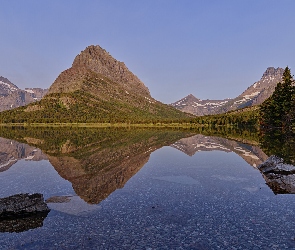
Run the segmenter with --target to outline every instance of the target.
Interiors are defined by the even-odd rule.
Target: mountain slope
[[[24,90],[19,89],[17,86],[12,83],[6,78],[0,76],[0,111],[2,111],[12,109],[21,106],[23,106],[36,101],[41,100],[42,97],[47,93],[47,89],[35,88],[27,88]]]
[[[242,94],[237,97],[233,99],[215,100],[201,100],[191,95],[188,96],[176,102],[171,104],[174,107],[185,112],[200,116],[203,115],[219,114],[235,110],[242,108],[261,104],[265,100],[274,92],[275,87],[279,81],[281,81],[284,69],[280,68],[269,67],[264,73],[259,81],[256,82],[246,89]]]
[[[227,103],[233,99],[217,100],[202,100],[197,98],[191,94],[172,104],[171,105],[176,108],[184,112],[185,112],[197,115],[206,115],[215,114],[215,110],[216,110],[221,107],[222,107]]]
[[[192,116],[179,111],[152,98],[147,87],[131,72],[127,68],[124,63],[118,61],[112,57],[105,50],[98,46],[89,46],[76,57],[71,68],[64,71],[59,75],[50,88],[46,96],[40,101],[18,109],[1,113],[0,116],[2,122],[104,122],[149,122],[178,119],[184,119]]]

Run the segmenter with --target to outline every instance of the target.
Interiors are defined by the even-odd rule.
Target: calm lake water
[[[0,198],[20,193],[42,193],[51,210],[47,216],[37,219],[6,221],[0,221],[0,249],[295,249],[295,194],[277,194],[278,187],[271,189],[272,185],[260,172],[256,167],[270,156],[261,147],[215,136],[202,135],[192,131],[128,129],[57,129],[2,129],[0,141]]]

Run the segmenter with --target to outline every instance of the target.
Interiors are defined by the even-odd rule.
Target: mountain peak
[[[190,94],[186,97],[188,98],[192,98],[199,99],[197,98],[192,94]]]
[[[58,93],[62,92],[67,93],[84,88],[84,90],[88,88],[85,85],[85,79],[91,75],[95,75],[94,78],[101,78],[102,81],[105,77],[124,88],[128,93],[138,94],[142,96],[151,97],[148,88],[126,67],[124,63],[119,61],[114,58],[104,49],[97,45],[92,45],[85,48],[81,53],[76,56],[74,60],[71,68],[66,70],[62,72],[51,86],[48,93]]]
[[[265,78],[270,76],[274,77],[275,76],[282,76],[284,71],[284,69],[279,67],[277,68],[272,67],[268,67],[264,73],[263,74],[262,78]]]
[[[268,67],[261,77],[261,79],[250,86],[240,95],[234,99],[214,100],[200,100],[196,98],[191,94],[180,100],[170,105],[180,110],[197,115],[206,115],[224,113],[233,110],[239,109],[245,107],[257,105],[261,104],[265,100],[272,94],[277,84],[277,83],[281,81],[284,70],[283,68]]]

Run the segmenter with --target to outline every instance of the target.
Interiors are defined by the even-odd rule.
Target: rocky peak
[[[270,76],[275,77],[275,76],[279,76],[281,77],[283,75],[284,69],[282,68],[277,67],[279,68],[269,67],[268,67],[264,73],[263,74],[262,79]]]
[[[215,100],[199,100],[191,95],[188,96],[172,104],[172,106],[182,111],[194,114],[199,116],[204,115],[218,114],[250,106],[259,105],[269,97],[271,96],[278,82],[282,81],[282,77],[284,70],[283,68],[268,67],[262,76],[260,80],[251,85],[241,94],[237,97],[233,99]],[[191,101],[194,97],[197,100]]]
[[[148,88],[140,81],[138,77],[133,74],[125,65],[124,63],[119,61],[114,58],[105,50],[99,46],[90,45],[86,49],[76,56],[72,65],[72,68],[78,69],[79,68],[84,68],[100,74],[104,76],[117,83],[124,85],[128,91],[133,91],[142,94],[146,96],[150,96]]]
[[[186,99],[195,101],[196,100],[201,100],[197,98],[192,94],[190,94],[184,98],[186,98]]]
[[[8,80],[7,78],[0,76],[0,96],[6,96],[17,90],[19,90],[19,88]]]

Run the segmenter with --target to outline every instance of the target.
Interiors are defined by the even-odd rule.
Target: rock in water
[[[50,210],[47,205],[44,201],[43,195],[38,193],[32,194],[31,195],[26,193],[27,194],[18,194],[4,198],[0,198],[0,220],[2,220],[19,217],[24,217],[39,213],[48,213]]]
[[[269,173],[282,174],[288,175],[293,174],[295,174],[295,166],[289,164],[285,164],[283,159],[274,155],[272,155],[264,162],[260,165],[258,166],[259,170],[263,172],[265,174]]]
[[[267,185],[270,187],[275,194],[294,194],[295,192],[295,166],[289,164],[285,164],[283,159],[279,157],[273,155],[268,158],[265,162],[258,166],[258,168],[262,173]]]

